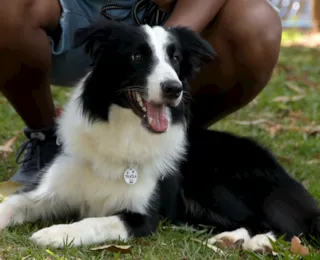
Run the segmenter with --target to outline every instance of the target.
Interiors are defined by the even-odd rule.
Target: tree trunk
[[[313,0],[312,15],[313,24],[313,28],[316,32],[320,32],[320,0]]]

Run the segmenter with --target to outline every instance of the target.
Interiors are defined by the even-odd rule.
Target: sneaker
[[[16,161],[21,166],[15,175],[11,177],[10,181],[13,181],[21,183],[26,186],[29,186],[36,182],[41,170],[54,159],[60,148],[56,138],[54,129],[45,129],[37,131],[31,130],[27,128],[23,131],[25,135],[28,139],[19,149],[17,154]],[[22,155],[23,159],[21,160]]]

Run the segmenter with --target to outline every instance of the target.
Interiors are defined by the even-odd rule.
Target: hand
[[[164,12],[168,12],[172,11],[175,5],[177,0],[153,0],[154,3],[158,6],[160,10]]]

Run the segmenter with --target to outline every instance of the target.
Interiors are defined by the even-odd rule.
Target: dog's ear
[[[205,63],[207,63],[215,59],[216,53],[211,45],[206,41],[197,33],[187,28],[183,27],[172,27],[168,29],[176,36],[180,43],[182,51],[182,55],[181,72],[185,77],[193,76],[195,72],[199,71],[201,66]]]
[[[86,54],[90,55],[94,63],[96,62],[102,53],[110,47],[115,46],[119,43],[120,39],[117,35],[120,32],[124,30],[124,25],[117,21],[113,21],[103,18],[102,18],[86,27],[76,30],[73,41],[73,48],[83,47]]]

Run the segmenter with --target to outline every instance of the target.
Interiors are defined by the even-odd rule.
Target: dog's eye
[[[137,61],[141,61],[142,59],[142,55],[140,53],[136,53],[131,56],[132,60]]]
[[[175,56],[172,57],[172,61],[175,63],[179,62],[179,57],[175,55]]]

